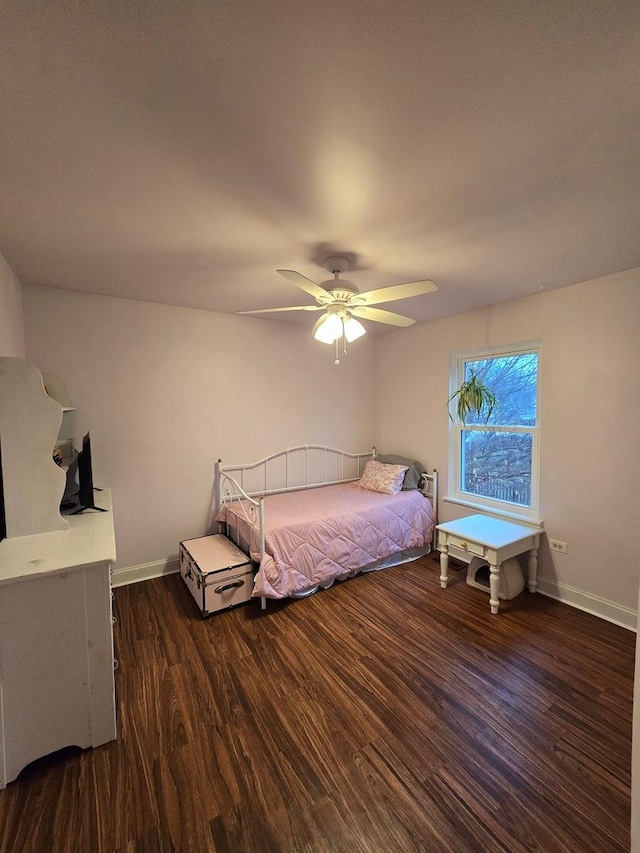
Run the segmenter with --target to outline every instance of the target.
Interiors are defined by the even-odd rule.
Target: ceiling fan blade
[[[264,309],[258,309],[236,312],[238,314],[253,314],[292,311],[316,311],[325,310],[325,306],[316,306],[307,305],[303,306],[292,306]]]
[[[278,269],[277,272],[288,280],[308,293],[316,299],[326,299],[331,300],[331,295],[323,288],[297,271]]]
[[[355,316],[368,320],[399,326],[407,327],[414,324],[415,320],[403,316],[395,313],[379,309],[362,306],[348,308],[350,313]]]
[[[366,305],[382,303],[403,299],[428,293],[437,290],[437,286],[432,280],[421,280],[396,285],[366,292],[359,294],[358,300],[363,300]]]

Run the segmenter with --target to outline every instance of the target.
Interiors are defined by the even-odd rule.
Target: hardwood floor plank
[[[424,782],[435,774],[429,773],[425,776],[424,771],[416,777],[389,747],[385,740],[380,739],[364,751],[369,767],[367,778],[368,785],[377,789],[379,797],[384,800],[390,812],[398,816],[410,834],[411,844],[405,849],[419,849],[424,845],[439,850],[464,850],[469,852],[486,850],[492,839],[492,835],[485,825],[470,819],[472,815],[467,815],[467,820],[460,820],[459,811],[453,820],[443,810],[440,796],[435,797]]]
[[[542,596],[525,593],[502,605],[499,617],[489,615],[488,595],[465,584],[465,569],[452,570],[449,590],[440,590],[437,558],[432,557],[352,579],[304,600],[270,603],[265,614],[256,602],[203,620],[179,575],[115,589],[118,740],[91,751],[66,751],[35,763],[0,794],[0,852],[58,853],[276,851],[283,853],[409,853],[417,851],[504,853],[618,853],[629,850],[631,729],[635,636],[630,632]]]

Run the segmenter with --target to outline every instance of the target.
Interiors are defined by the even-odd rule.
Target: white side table
[[[498,596],[501,564],[505,560],[529,551],[528,566],[528,590],[533,593],[537,589],[537,557],[540,535],[535,529],[521,524],[512,523],[481,514],[476,514],[461,519],[437,525],[441,572],[440,581],[442,589],[447,588],[448,574],[448,561],[450,549],[482,558],[488,562],[490,570],[490,608],[492,614],[497,614],[499,609],[499,600]]]

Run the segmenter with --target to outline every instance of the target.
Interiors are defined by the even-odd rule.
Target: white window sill
[[[453,504],[478,511],[494,517],[512,521],[533,527],[537,529],[544,529],[544,523],[542,519],[518,513],[517,511],[502,510],[494,507],[489,507],[483,504],[473,502],[472,500],[448,496],[444,496],[444,502]]]

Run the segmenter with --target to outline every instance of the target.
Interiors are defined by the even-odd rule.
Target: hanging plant
[[[493,392],[473,373],[470,379],[462,383],[460,387],[449,397],[447,404],[450,419],[454,422],[450,404],[457,398],[456,406],[458,419],[466,425],[466,418],[471,412],[480,415],[481,411],[485,412],[484,424],[487,423],[498,401]]]

